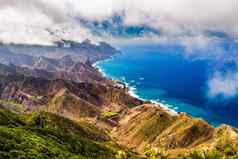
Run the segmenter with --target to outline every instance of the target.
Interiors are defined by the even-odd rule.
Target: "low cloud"
[[[225,99],[234,97],[237,95],[238,89],[238,72],[230,72],[226,74],[225,75],[219,72],[216,72],[209,81],[208,83],[208,87],[209,91],[208,92],[208,96],[211,98],[215,98],[219,96]]]
[[[238,31],[238,24],[237,20],[238,14],[238,0],[219,0],[221,1],[213,0],[201,0],[197,1],[185,0],[165,0],[167,1],[159,0],[107,0],[103,1],[97,0],[79,0],[77,1],[71,1],[74,5],[76,16],[79,15],[89,19],[101,19],[109,17],[116,13],[125,16],[125,24],[130,25],[138,25],[145,24],[157,29],[159,29],[164,33],[170,35],[181,35],[189,33],[190,34],[199,34],[205,30],[222,31],[226,32],[233,35]]]

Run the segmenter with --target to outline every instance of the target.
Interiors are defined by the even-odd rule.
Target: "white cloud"
[[[219,96],[217,95],[221,95],[224,98],[230,98],[236,96],[238,91],[238,72],[231,72],[227,74],[223,75],[220,73],[218,72],[217,71],[209,81],[208,84],[209,91],[208,92],[209,97],[213,98]]]
[[[136,0],[62,0],[5,0],[0,0],[0,22],[1,20],[0,40],[10,39],[11,35],[14,41],[14,32],[25,32],[21,34],[27,37],[38,36],[25,31],[27,28],[34,27],[43,31],[46,28],[52,28],[64,25],[75,25],[71,27],[76,29],[79,24],[75,22],[78,17],[83,17],[89,19],[95,19],[99,20],[107,18],[116,13],[121,14],[122,12],[125,17],[125,23],[132,25],[145,24],[160,30],[168,39],[182,37],[187,34],[197,38],[204,36],[204,31],[208,30],[225,32],[232,36],[238,37],[238,23],[237,19],[238,15],[238,0],[201,0],[197,1],[187,0]],[[82,34],[85,38],[85,32],[90,33],[79,25],[72,35],[78,32],[77,35]],[[202,40],[198,41],[200,46]],[[93,35],[88,34],[90,38]]]
[[[147,24],[156,28],[160,28],[164,31],[168,33],[179,34],[184,33],[184,31],[195,31],[206,29],[227,31],[228,32],[237,32],[237,28],[238,6],[238,0],[208,0],[210,1],[204,0],[195,1],[187,0],[139,0],[103,0],[105,1],[97,0],[79,0],[77,1],[71,1],[74,6],[76,13],[80,15],[84,16],[88,18],[105,18],[117,12],[123,11],[125,15],[127,24]]]
[[[66,0],[56,4],[57,1],[35,0],[11,0],[7,1],[3,0],[0,0],[0,23],[1,21],[0,30],[0,41],[8,43],[12,42],[17,43],[37,44],[50,45],[56,40],[65,39],[80,41],[84,40],[88,38],[92,37],[89,31],[78,24],[71,16],[69,12],[72,10],[67,9]],[[49,30],[54,32],[54,35],[50,34]]]

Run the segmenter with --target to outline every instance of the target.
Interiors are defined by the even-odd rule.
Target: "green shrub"
[[[108,142],[101,139],[96,140],[97,136],[95,137],[92,129],[88,125],[86,131],[84,127],[70,120],[50,113],[35,113],[27,115],[21,115],[17,114],[4,110],[0,110],[0,158],[7,159],[98,159],[96,158],[104,159],[117,158],[120,148],[112,144],[108,145]],[[118,157],[123,156],[121,153]],[[100,134],[97,132],[98,136]]]

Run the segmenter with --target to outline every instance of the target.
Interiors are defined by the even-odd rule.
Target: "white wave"
[[[96,62],[92,64],[93,67],[98,68],[99,61]]]
[[[161,107],[169,113],[169,114],[174,115],[178,115],[178,113],[179,112],[175,111],[175,109],[171,109],[172,106],[168,104],[163,104],[165,103],[158,102],[158,100],[150,100],[150,102]]]
[[[106,62],[108,62],[112,60],[113,60],[115,55],[114,55],[109,58],[103,60],[97,61],[92,64],[92,66],[98,68],[99,66],[99,64]]]
[[[106,73],[103,71],[104,70],[100,68],[99,70],[101,73],[103,77],[107,77]]]
[[[135,80],[131,80],[130,83],[135,83]]]
[[[114,79],[113,77],[110,77],[111,79],[118,80],[124,83],[125,83],[126,87],[128,87],[128,94],[133,97],[134,97],[143,101],[148,101],[148,100],[143,98],[141,97],[137,94],[137,90],[136,86],[133,86],[129,84],[134,82],[131,82],[135,80],[133,80],[129,82],[130,83],[126,82],[126,78],[123,76],[118,79]],[[152,103],[161,107],[166,110],[169,114],[173,115],[177,115],[178,114],[175,110],[179,108],[177,107],[175,107],[171,105],[167,104],[166,105],[164,100],[156,99],[158,100],[149,100]],[[103,76],[108,78],[108,76],[102,68],[98,65],[101,61],[94,63],[93,66],[94,67],[98,69],[99,71]],[[143,80],[145,78],[139,78]]]
[[[139,99],[140,98],[136,93],[136,88],[134,87],[129,87],[129,89],[128,93],[132,96]]]
[[[126,85],[128,88],[129,89],[128,92],[130,96],[134,97],[143,101],[148,101],[148,100],[141,97],[137,94],[137,88],[134,86],[130,86],[127,82]]]
[[[98,70],[102,75],[102,76],[107,78],[108,77],[105,72],[101,67],[96,64],[95,64],[92,66],[98,69]]]

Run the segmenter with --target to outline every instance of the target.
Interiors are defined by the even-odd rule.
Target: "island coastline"
[[[154,100],[151,100],[145,99],[139,96],[136,91],[137,88],[135,86],[131,86],[129,83],[122,80],[118,78],[115,78],[111,77],[108,75],[106,73],[99,65],[101,63],[105,62],[109,60],[112,60],[116,54],[111,57],[107,59],[101,60],[98,61],[92,64],[93,67],[97,69],[102,76],[107,79],[116,82],[124,83],[127,88],[127,93],[131,96],[142,101],[146,103],[150,103],[154,105],[163,109],[168,113],[172,115],[177,115],[181,113],[191,116],[185,112],[178,112],[174,109],[169,108],[169,107],[162,103]]]

